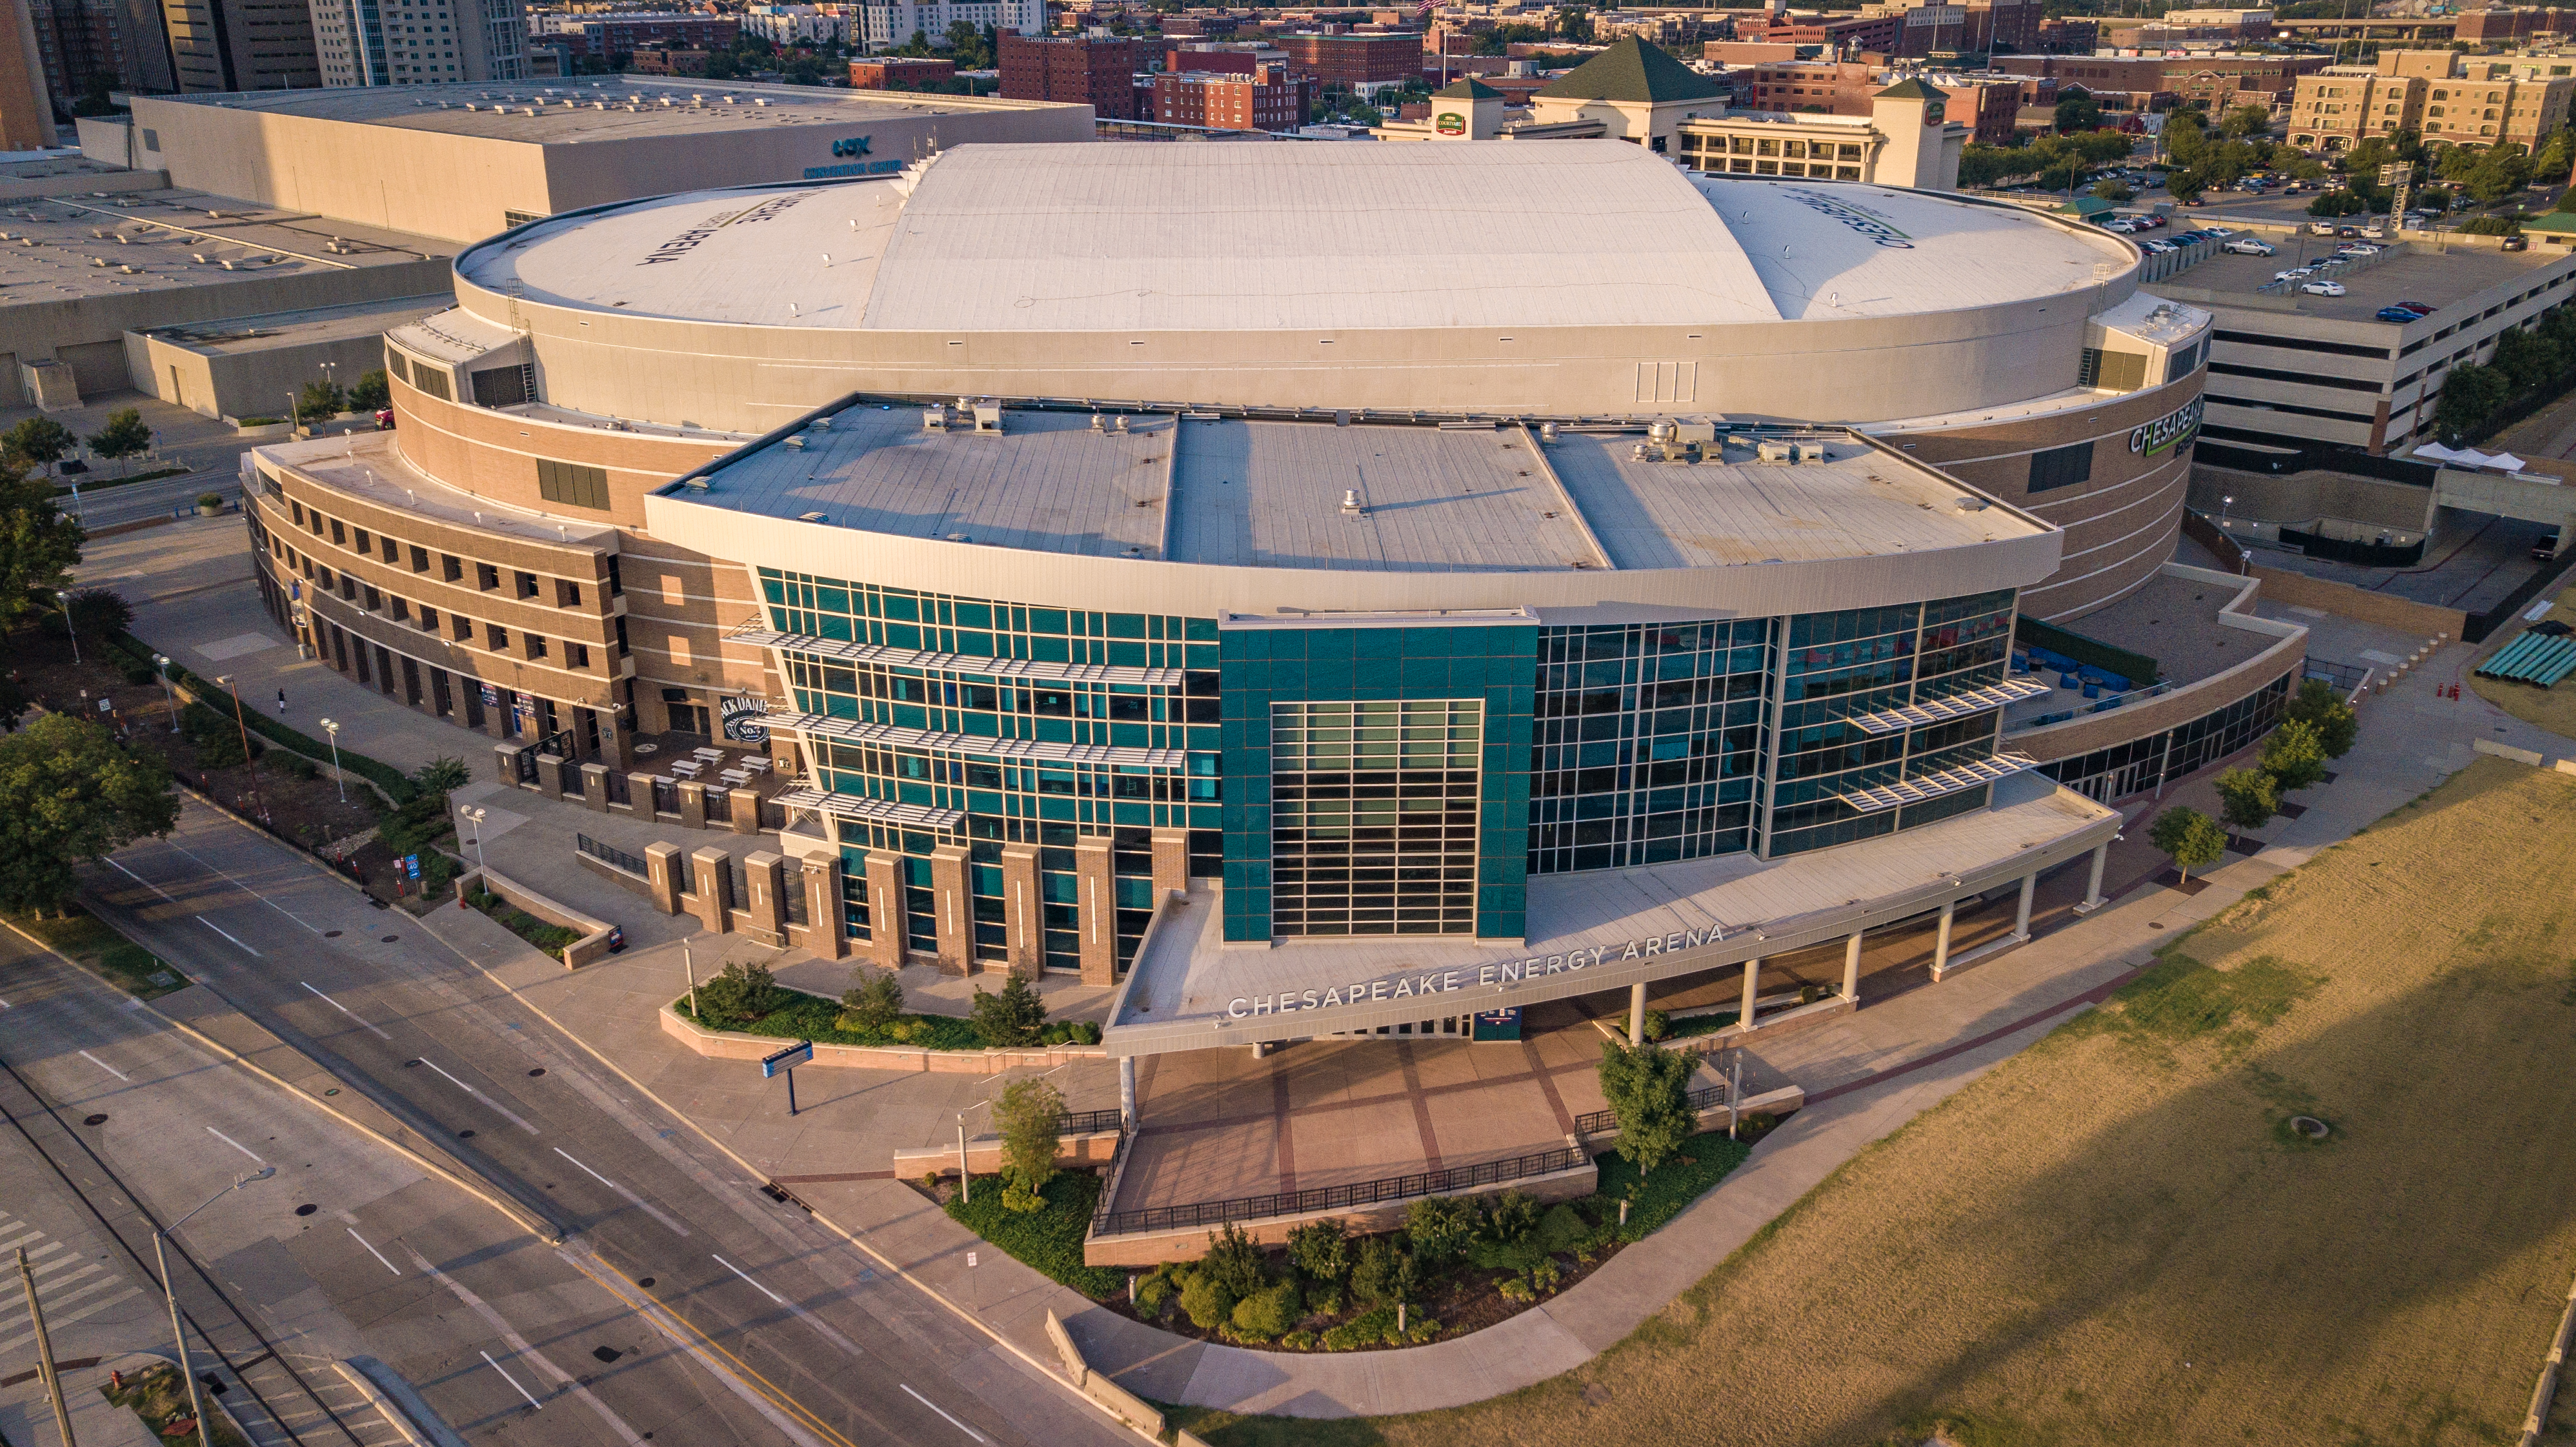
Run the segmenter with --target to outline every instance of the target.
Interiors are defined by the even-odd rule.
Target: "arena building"
[[[1151,692],[1208,672],[1222,611],[1530,609],[1523,621],[1443,633],[1536,649],[1556,628],[1766,619],[1761,646],[1788,649],[1797,618],[2010,594],[1978,617],[2071,620],[2154,584],[2174,552],[2207,347],[2207,315],[2138,290],[2139,253],[2123,239],[2015,207],[1863,184],[1701,176],[1617,141],[1542,146],[967,146],[890,177],[693,192],[541,219],[464,250],[455,264],[457,306],[387,334],[397,431],[360,442],[261,448],[252,517],[272,607],[320,654],[392,695],[500,738],[623,770],[644,742],[763,730],[759,715],[818,715],[774,633],[899,650],[870,662],[912,679],[959,643],[838,637],[820,617],[899,586],[983,611],[1070,607],[1003,574],[1067,548],[993,549],[996,528],[1075,533],[1102,485],[1079,474],[1059,500],[1034,449],[1052,423],[953,440],[994,471],[948,461],[858,531],[822,503],[751,523],[674,482],[746,448],[769,469],[830,450],[814,409],[873,394],[915,433],[924,399],[1000,421],[1007,396],[1032,418],[1124,416],[1137,486],[1182,464],[1156,445],[1178,417],[1244,457],[1215,487],[1253,487],[1252,463],[1298,475],[1329,519],[1346,492],[1365,517],[1404,476],[1354,442],[1478,430],[1553,429],[1570,456],[1668,442],[1657,422],[1709,437],[1830,423],[1894,467],[1935,469],[2029,531],[1987,572],[1921,571],[1933,545],[1897,528],[1826,566],[1797,535],[1849,536],[1827,498],[1764,500],[1772,472],[1725,469],[1744,505],[1677,524],[1597,513],[1574,498],[1487,559],[1430,555],[1261,595],[1265,561],[1200,566],[1191,589],[1111,607],[1185,541],[1137,531],[1173,509],[1164,493],[1095,520],[1109,575],[1075,621],[1015,625],[1108,692],[1142,687],[1150,717],[1106,713],[1110,731],[1170,728]],[[1131,765],[1158,814],[1150,825],[1068,816],[1073,848],[1147,860],[1157,849],[1129,827],[1218,836],[1191,781],[1226,776],[1208,744],[1082,737],[1118,761],[1076,787],[1114,801]],[[2097,751],[2198,721],[2280,683],[2238,671],[2155,696],[2116,720],[2032,715],[2028,730]],[[1646,812],[1712,811],[1689,834],[1757,853],[1840,814],[1754,819],[1736,797]],[[899,580],[882,537],[918,524],[968,573]],[[953,475],[959,485],[1022,482],[971,510],[926,486]],[[791,585],[817,614],[794,628],[760,616]],[[786,746],[780,760],[816,786],[836,765]],[[1167,843],[1164,877],[1219,856]],[[1441,585],[1450,570],[1515,578],[1500,589]],[[1480,894],[1481,931],[1524,934]],[[1822,570],[1856,575],[1849,589],[1786,582]],[[1771,590],[1705,590],[1786,567]],[[1270,445],[1314,449],[1311,464],[1254,455]],[[1923,497],[1922,526],[1951,503]]]

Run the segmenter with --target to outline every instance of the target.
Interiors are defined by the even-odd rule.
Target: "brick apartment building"
[[[630,67],[636,74],[682,77],[700,76],[704,74],[711,53],[707,50],[687,48],[649,47],[631,52]]]
[[[1786,16],[1738,19],[1733,30],[1737,42],[1782,43],[1793,45],[1825,45],[1837,56],[1858,51],[1893,55],[1903,37],[1903,17],[1893,13],[1874,13],[1859,17],[1793,18]],[[1710,53],[1706,58],[1723,59],[1719,54]]]
[[[1206,71],[1159,74],[1153,80],[1154,120],[1159,123],[1229,130],[1288,131],[1306,123],[1314,82],[1304,77],[1291,77],[1278,67],[1266,67],[1251,75]]]
[[[2014,76],[2055,78],[2061,85],[2078,85],[2113,109],[2146,108],[2151,97],[2171,95],[2183,101],[2200,100],[2214,113],[2228,106],[2250,104],[2274,105],[2292,98],[2300,77],[2322,71],[2333,62],[2325,55],[2201,54],[2177,56],[1997,55],[1989,63],[1993,70]]]
[[[2292,104],[2287,139],[2302,149],[2331,152],[2347,149],[2361,139],[2415,129],[2426,142],[2481,148],[2503,141],[2535,148],[2542,137],[2566,123],[2576,78],[2544,73],[2566,65],[2525,59],[2464,56],[2448,51],[2383,51],[2372,66],[2340,66],[2300,80]]]
[[[1133,120],[1149,118],[1141,113],[1134,76],[1149,53],[1136,41],[1114,37],[1032,38],[1005,32],[999,44],[1000,95],[1008,99],[1090,104],[1099,118]]]
[[[1734,109],[1793,113],[1810,109],[1838,115],[1867,116],[1872,114],[1873,96],[1885,86],[1885,67],[1860,62],[1768,62],[1730,75]]]
[[[1326,34],[1302,32],[1278,35],[1272,40],[1286,56],[1291,73],[1325,84],[1368,85],[1404,82],[1422,76],[1426,52],[1423,37],[1418,31],[1387,34]]]
[[[2456,17],[2454,39],[2476,45],[2499,44],[2524,41],[2537,34],[2567,34],[2576,30],[2576,10],[2559,8],[2498,7],[2489,9],[2463,10]]]
[[[854,59],[848,63],[850,85],[853,89],[898,90],[918,89],[925,84],[955,79],[956,70],[953,60],[930,57],[889,57]]]
[[[690,49],[708,51],[731,48],[740,27],[736,17],[673,13],[631,13],[608,15],[587,14],[530,16],[531,37],[539,43],[559,47],[576,57],[605,59],[646,50]]]

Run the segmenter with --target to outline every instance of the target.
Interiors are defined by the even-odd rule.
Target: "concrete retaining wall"
[[[460,903],[479,886],[545,923],[577,931],[583,936],[564,948],[563,962],[567,968],[576,968],[609,954],[610,924],[573,911],[501,874],[477,867],[458,876],[454,883]]]
[[[1107,1060],[1105,1047],[1080,1045],[963,1051],[903,1046],[855,1046],[816,1042],[811,1066],[910,1072],[947,1072],[990,1075],[1021,1067],[1052,1067],[1078,1060]],[[663,1031],[704,1056],[755,1061],[777,1051],[786,1042],[776,1038],[703,1028],[666,1005],[659,1012]]]
[[[1066,1375],[1076,1388],[1134,1428],[1150,1437],[1160,1438],[1166,1426],[1162,1413],[1106,1377],[1093,1371],[1051,1307],[1046,1312],[1046,1330]],[[1185,1443],[1193,1440],[1187,1432],[1180,1434]]]
[[[1061,1167],[1086,1169],[1110,1164],[1116,1155],[1121,1132],[1113,1130],[1066,1134],[1058,1138],[1057,1164]],[[892,1155],[895,1177],[909,1181],[955,1174],[960,1155],[953,1145],[898,1149]],[[998,1174],[1004,1163],[1002,1143],[996,1136],[980,1136],[969,1139],[965,1153],[970,1169],[977,1174]]]
[[[2467,617],[2464,611],[2416,602],[2249,561],[2249,574],[2262,580],[2264,596],[2288,606],[2309,606],[2337,615],[2427,636],[2438,634],[2454,640],[2463,638]]]
[[[1204,1255],[1215,1226],[1196,1226],[1166,1230],[1089,1236],[1084,1243],[1084,1263],[1091,1266],[1148,1267],[1166,1262],[1195,1260]],[[1402,1225],[1411,1200],[1356,1207],[1346,1207],[1235,1223],[1263,1246],[1284,1246],[1293,1230],[1317,1220],[1336,1219],[1362,1234],[1393,1230]],[[1580,1167],[1556,1173],[1482,1185],[1469,1190],[1434,1193],[1451,1196],[1479,1196],[1517,1189],[1544,1204],[1575,1200],[1594,1194],[1598,1188],[1598,1166],[1589,1161]]]

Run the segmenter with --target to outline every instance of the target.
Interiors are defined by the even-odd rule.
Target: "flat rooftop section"
[[[1827,917],[1919,891],[1927,882],[1968,873],[2073,836],[2110,817],[2110,811],[2036,773],[1999,780],[1987,809],[1891,835],[1771,861],[1740,855],[1637,868],[1530,877],[1526,944],[1508,946],[1457,939],[1400,936],[1292,941],[1262,950],[1225,949],[1217,893],[1195,887],[1177,928],[1158,930],[1133,965],[1131,980],[1109,1029],[1154,1028],[1153,1049],[1197,1048],[1171,1026],[1207,1028],[1226,1021],[1231,1000],[1294,991],[1339,989],[1405,972],[1460,971],[1472,980],[1479,967],[1602,947],[1616,960],[1628,942],[1723,926],[1728,941],[1760,933],[1783,940]],[[1517,1003],[1513,998],[1471,993],[1429,996],[1425,1016]]]
[[[2219,614],[2244,589],[2242,580],[2231,584],[2159,573],[2137,590],[2089,614],[2063,621],[2059,625],[2087,637],[2157,659],[2166,681],[2178,687],[2215,675],[2244,661],[2275,640],[2219,626]]]
[[[2293,292],[2299,315],[2391,327],[2392,342],[2399,323],[2377,323],[2373,313],[2402,300],[2443,308],[2568,258],[2568,251],[2552,248],[2515,253],[2465,246],[2440,251],[2426,243],[2400,242],[2405,252],[2368,269],[2336,276],[2348,289],[2341,299]],[[2337,242],[2330,237],[2278,238],[2279,255],[2267,259],[2222,252],[2176,278],[2170,285],[2189,294],[2209,292],[2209,304],[2226,306],[2230,293],[2252,294],[2282,269],[2330,257]],[[2459,319],[2436,316],[2430,320],[2445,326]],[[2273,297],[2254,295],[2257,303],[2273,303]]]
[[[313,343],[374,336],[452,305],[452,297],[442,293],[240,317],[148,329],[142,333],[165,343],[208,356],[235,356]]]
[[[560,545],[612,539],[617,529],[592,519],[560,517],[508,506],[450,486],[412,467],[400,453],[398,435],[390,432],[352,432],[346,434],[258,447],[254,452],[329,486],[385,507],[538,542]]]
[[[1873,556],[2041,533],[2045,526],[1845,430],[1725,434],[1708,462],[1639,460],[1645,432],[1564,433],[1551,445],[1519,426],[1445,426],[1127,414],[1127,431],[1077,410],[1004,409],[1000,433],[979,433],[951,408],[949,431],[926,431],[922,405],[873,399],[849,405],[794,434],[731,456],[665,495],[737,511],[907,537],[952,539],[1036,551],[1231,566],[1378,572],[1534,571],[1676,569]],[[1762,461],[1756,442],[1795,443],[1803,461]]]
[[[2088,292],[2138,264],[2127,242],[2007,206],[1871,186],[1692,176],[1624,141],[1583,140],[1534,145],[979,145],[959,147],[898,178],[684,193],[532,224],[470,252],[461,269],[476,284],[559,305],[738,324],[993,333],[1659,326],[1905,316]]]
[[[0,307],[411,262],[451,254],[453,248],[431,239],[183,190],[156,190],[104,196],[47,196],[0,203]]]
[[[557,80],[155,96],[158,101],[539,144],[595,144],[766,127],[865,124],[877,120],[1042,107],[1052,103],[1001,101],[937,95],[637,77],[600,77]]]

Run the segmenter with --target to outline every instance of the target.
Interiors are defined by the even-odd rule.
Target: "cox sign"
[[[831,153],[834,157],[845,158],[861,157],[870,154],[871,138],[864,136],[834,140],[831,144]]]
[[[2189,440],[2196,432],[2202,418],[2203,400],[2195,397],[2190,403],[2165,416],[2132,429],[2127,442],[2131,453],[2152,456]]]

